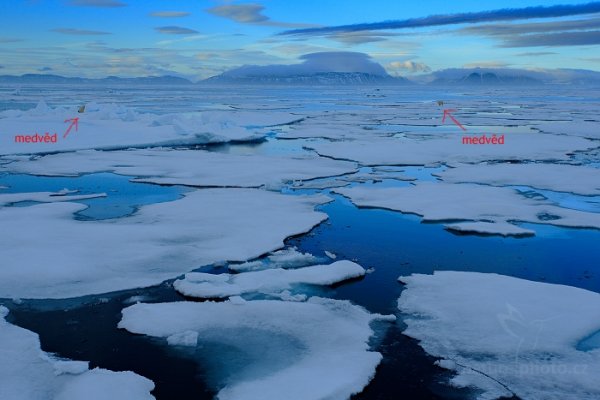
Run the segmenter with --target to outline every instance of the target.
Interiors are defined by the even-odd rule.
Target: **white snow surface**
[[[264,185],[271,187],[280,186],[284,183],[297,180],[304,180],[350,173],[356,171],[356,165],[350,162],[338,161],[316,156],[282,157],[258,155],[242,155],[211,152],[199,150],[149,149],[124,151],[83,151],[50,155],[31,160],[22,160],[6,165],[4,169],[17,173],[51,176],[75,176],[79,174],[110,171],[122,175],[141,177],[135,181],[149,183],[217,187],[258,187]]]
[[[40,400],[44,399],[63,400],[79,400],[83,399],[100,400],[151,400],[155,398],[149,393],[154,389],[154,384],[149,380],[132,372],[115,372],[96,368],[89,371],[87,362],[57,359],[41,350],[38,334],[11,324],[4,320],[9,311],[0,305],[0,400]]]
[[[446,182],[463,183],[482,183],[497,186],[520,185],[530,186],[535,188],[586,195],[600,195],[600,169],[583,166],[560,164],[534,163],[522,164],[512,164],[502,163],[500,164],[457,165],[453,168],[449,168],[444,171],[435,174]]]
[[[303,284],[312,285],[332,285],[350,279],[365,276],[365,269],[354,262],[343,260],[327,265],[317,265],[301,268],[288,270],[280,268],[234,274],[215,274],[196,272],[187,273],[184,279],[176,280],[173,285],[176,290],[186,296],[202,298],[222,298],[256,292],[265,293],[278,292],[290,289],[295,285]]]
[[[506,133],[504,145],[482,145],[462,144],[462,134],[432,136],[428,137],[416,135],[412,137],[374,137],[367,140],[354,140],[311,143],[308,147],[314,149],[318,154],[339,159],[356,161],[363,165],[425,165],[437,163],[472,163],[490,160],[563,160],[568,159],[568,154],[578,150],[585,150],[599,147],[596,142],[584,138],[540,133]],[[475,136],[482,136],[483,132]],[[486,136],[491,137],[491,133]]]
[[[131,147],[143,147],[159,145],[176,145],[218,143],[233,141],[252,141],[264,137],[265,132],[258,132],[257,128],[286,124],[302,118],[287,112],[207,111],[192,113],[168,114],[159,116],[147,113],[140,113],[120,105],[88,103],[85,113],[77,113],[76,107],[50,108],[42,100],[36,108],[26,111],[12,110],[0,112],[0,155],[43,153],[84,149],[121,149]],[[43,135],[47,132],[51,134],[57,133],[57,143],[17,143],[14,135]],[[64,121],[79,117],[77,132],[73,127],[67,137],[63,137],[69,124]]]
[[[185,302],[150,304],[137,304],[123,310],[123,317],[118,326],[131,332],[156,337],[167,338],[180,333],[194,331],[198,333],[198,343],[204,340],[215,341],[236,349],[245,361],[244,368],[231,376],[225,383],[221,382],[217,399],[222,400],[282,400],[349,399],[351,395],[360,392],[374,376],[376,368],[382,357],[379,353],[369,351],[368,341],[373,332],[369,325],[371,321],[379,319],[393,320],[393,318],[369,313],[365,310],[346,301],[325,299],[313,297],[306,302],[291,302],[275,300],[245,301],[237,296],[226,302]],[[230,356],[218,364],[222,367],[235,362]]]
[[[255,260],[239,264],[232,264],[228,265],[228,269],[235,272],[244,272],[272,268],[297,268],[317,264],[321,259],[309,253],[303,253],[298,251],[294,246],[271,253],[266,259]]]
[[[419,182],[406,187],[380,187],[376,184],[368,186],[360,186],[349,188],[340,188],[333,190],[349,198],[359,207],[374,207],[421,215],[425,221],[466,220],[463,222],[486,222],[486,224],[448,225],[453,229],[477,232],[480,227],[482,233],[495,233],[503,235],[524,234],[524,230],[507,229],[507,223],[518,221],[569,227],[600,228],[600,214],[557,207],[546,201],[530,199],[520,195],[515,189],[472,184],[460,184],[437,182]]]
[[[0,207],[0,252],[3,256],[0,272],[0,298],[66,298],[153,285],[200,267],[220,261],[244,261],[283,247],[283,240],[289,236],[306,232],[327,218],[326,214],[314,211],[315,205],[331,200],[324,196],[289,196],[257,189],[204,189],[188,193],[180,200],[144,206],[131,216],[112,220],[84,221],[73,219],[73,214],[85,208],[82,204],[66,202],[35,205],[26,207]]]
[[[477,398],[488,400],[516,394],[520,399],[543,400],[562,400],[567,399],[590,400],[600,398],[600,347],[585,351],[576,349],[579,342],[600,330],[600,294],[568,286],[535,282],[501,275],[470,272],[437,271],[432,275],[417,274],[399,279],[407,285],[397,304],[407,325],[405,334],[418,340],[426,352],[443,360],[439,364],[458,373],[451,383],[458,386],[471,386],[484,390]]]

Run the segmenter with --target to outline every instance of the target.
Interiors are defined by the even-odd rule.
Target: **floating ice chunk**
[[[40,192],[18,193],[10,193],[0,194],[0,207],[15,203],[28,201],[48,203],[57,202],[77,201],[102,197],[106,197],[106,193],[83,195],[67,196],[67,194],[71,192],[58,191],[60,192]]]
[[[134,333],[165,338],[181,332],[197,331],[199,345],[206,341],[237,349],[235,354],[224,355],[222,360],[202,360],[202,365],[217,364],[221,375],[232,374],[229,378],[216,383],[219,389],[218,398],[222,400],[244,400],[248,399],[275,400],[287,399],[291,400],[346,399],[362,390],[374,376],[376,367],[382,358],[380,354],[369,350],[368,341],[373,332],[369,325],[371,321],[378,319],[394,320],[392,317],[370,314],[362,308],[345,301],[313,298],[305,302],[288,302],[271,300],[224,302],[186,302],[134,305],[123,310],[123,317],[118,326]],[[241,370],[231,373],[228,369],[240,368],[236,356],[243,359]]]
[[[569,192],[584,195],[600,195],[600,169],[587,167],[561,164],[534,163],[524,164],[513,164],[503,163],[501,164],[460,165],[435,174],[447,182],[464,183],[482,183],[496,186],[523,185],[541,189],[564,192]]]
[[[193,272],[186,274],[184,279],[176,280],[173,285],[177,291],[187,296],[203,298],[222,298],[254,292],[267,293],[289,289],[294,285],[302,284],[315,285],[330,285],[354,278],[365,276],[365,270],[358,264],[346,260],[335,262],[329,265],[319,265],[289,270],[279,268],[235,274],[223,274],[217,275],[206,273]]]
[[[313,197],[289,196],[257,189],[206,189],[188,193],[180,200],[144,206],[131,216],[119,219],[95,221],[73,220],[73,213],[85,209],[84,205],[73,203],[56,203],[35,205],[24,208],[14,207],[0,208],[0,253],[3,257],[0,272],[0,298],[64,298],[153,285],[199,267],[223,260],[244,261],[283,247],[283,240],[289,236],[306,232],[327,218],[325,213],[313,211],[316,205],[331,200],[323,196]]]
[[[162,184],[176,184],[215,187],[257,187],[265,185],[277,187],[288,181],[312,179],[349,173],[356,171],[356,164],[349,162],[332,160],[316,156],[290,157],[280,157],[257,155],[245,155],[227,154],[196,150],[149,149],[149,150],[117,151],[87,151],[50,155],[30,161],[26,160],[8,165],[4,168],[12,172],[51,176],[73,176],[77,174],[109,171],[122,175],[143,177],[135,181]]]
[[[298,268],[319,263],[321,259],[309,253],[304,253],[300,252],[294,247],[290,247],[290,248],[279,250],[273,253],[264,259],[246,262],[241,264],[231,264],[227,267],[232,271],[239,272],[244,272],[253,271],[270,268]]]
[[[398,306],[408,327],[403,333],[420,341],[420,345],[432,356],[442,358],[440,366],[456,371],[458,375],[452,381],[453,385],[478,387],[484,391],[480,399],[492,399],[515,395],[522,399],[557,400],[567,399],[590,400],[600,398],[600,385],[597,378],[600,373],[600,351],[594,350],[585,352],[575,349],[579,342],[600,329],[600,294],[573,287],[535,282],[500,275],[468,272],[437,271],[432,275],[413,275],[399,279],[407,285],[398,302]]]
[[[72,400],[88,399],[101,400],[150,400],[155,398],[149,393],[154,389],[154,385],[150,380],[130,372],[114,372],[97,368],[89,371],[87,362],[59,360],[41,350],[38,335],[32,332],[8,323],[4,318],[9,313],[5,307],[0,306],[0,399],[37,400],[41,399]]]
[[[446,224],[445,228],[450,231],[461,233],[473,233],[487,235],[515,236],[519,237],[535,235],[535,231],[517,226],[506,222],[498,222],[494,223],[478,221],[479,222],[463,222],[450,224]]]
[[[454,184],[439,182],[419,182],[407,187],[382,187],[375,184],[367,187],[361,186],[337,189],[334,191],[350,198],[353,203],[361,207],[376,207],[421,215],[426,221],[448,221],[457,220],[483,222],[489,223],[474,225],[454,224],[448,225],[454,230],[485,230],[485,233],[510,234],[520,235],[526,232],[521,229],[508,229],[507,223],[517,221],[572,227],[583,227],[600,229],[600,214],[557,207],[546,201],[530,199],[520,195],[517,191],[509,188],[469,184]]]
[[[584,138],[536,133],[516,134],[505,134],[505,145],[470,145],[462,144],[462,134],[448,136],[403,138],[374,138],[367,140],[359,140],[336,142],[315,142],[306,146],[315,150],[318,154],[339,159],[353,160],[365,165],[424,165],[438,163],[458,162],[469,163],[491,160],[559,160],[568,159],[568,154],[580,150],[587,150],[598,146],[595,142]]]

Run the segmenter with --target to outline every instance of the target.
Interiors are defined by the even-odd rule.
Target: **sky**
[[[1,0],[0,5],[0,74],[13,75],[40,73],[97,78],[113,75],[126,77],[168,75],[181,76],[196,81],[243,66],[312,63],[326,59],[309,55],[315,53],[327,53],[335,62],[337,52],[364,53],[363,65],[373,68],[371,61],[378,63],[391,75],[409,77],[447,68],[500,67],[533,69],[554,68],[573,68],[600,71],[600,2],[536,0],[431,0],[409,1],[371,0],[260,0],[255,1],[207,0]],[[337,64],[342,65],[345,60],[341,54]]]

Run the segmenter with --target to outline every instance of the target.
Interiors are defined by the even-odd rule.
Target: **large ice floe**
[[[364,165],[425,165],[437,163],[454,163],[461,162],[468,163],[497,160],[567,160],[569,153],[598,147],[598,143],[585,138],[537,133],[506,133],[504,145],[476,145],[462,144],[462,135],[458,134],[450,135],[440,135],[428,137],[421,136],[413,137],[374,137],[370,139],[311,143],[308,147],[314,149],[318,154],[339,159],[356,161]]]
[[[159,116],[147,113],[140,113],[126,107],[108,104],[88,104],[84,113],[77,113],[76,108],[50,108],[42,101],[33,109],[26,111],[12,110],[0,112],[0,129],[3,133],[0,137],[0,155],[18,154],[48,153],[84,149],[121,149],[131,147],[142,147],[160,145],[176,145],[216,143],[234,141],[251,141],[265,137],[264,127],[287,124],[298,120],[302,117],[285,112],[209,111],[194,113],[168,114]],[[17,141],[17,136],[28,136],[43,135],[47,133],[51,136],[56,135],[55,142],[29,142]],[[77,131],[74,126],[65,138],[66,131],[70,123],[65,121],[79,117]]]
[[[515,395],[522,399],[537,400],[562,400],[566,399],[591,400],[600,398],[600,340],[600,294],[568,286],[535,282],[500,275],[469,272],[437,271],[432,275],[414,275],[399,278],[406,286],[397,303],[407,327],[404,334],[417,339],[426,352],[441,359],[438,364],[457,373],[450,383],[460,387],[472,387],[480,390],[479,399],[488,400]]]
[[[349,198],[353,203],[360,207],[380,208],[416,214],[422,216],[424,221],[447,222],[447,229],[463,232],[476,232],[488,234],[511,235],[531,235],[533,231],[511,224],[515,222],[529,222],[541,224],[549,224],[567,227],[600,228],[600,214],[558,207],[547,201],[528,198],[519,194],[515,189],[482,185],[435,182],[418,182],[405,187],[381,187],[376,184],[368,186],[358,186],[350,188],[338,188],[333,190]]]
[[[205,343],[210,343],[211,348],[228,349],[202,360],[202,365],[220,369],[223,376],[214,378],[219,400],[281,400],[316,400],[320,399],[343,400],[362,390],[374,376],[376,367],[382,358],[381,354],[369,350],[368,342],[373,333],[370,323],[376,320],[393,320],[394,316],[371,314],[350,302],[313,297],[305,302],[290,302],[274,300],[245,301],[237,296],[225,302],[185,302],[133,305],[123,310],[123,318],[118,326],[131,332],[165,339],[169,345],[189,349],[200,358]]]
[[[155,398],[149,393],[154,389],[154,384],[149,380],[132,372],[116,372],[97,368],[90,370],[87,362],[59,359],[41,350],[38,335],[32,332],[8,323],[5,319],[9,310],[0,305],[0,398],[4,400],[39,400],[43,399],[66,400],[92,399],[97,400],[151,400]]]
[[[97,151],[93,150],[49,155],[32,160],[22,160],[6,165],[5,169],[12,172],[51,176],[74,176],[80,174],[110,171],[118,174],[139,177],[136,181],[161,184],[175,184],[210,187],[258,187],[264,185],[271,187],[281,186],[285,182],[346,174],[356,171],[356,164],[347,162],[332,160],[326,158],[310,155],[298,157],[283,157],[256,155],[242,155],[219,153],[199,150],[146,149],[125,151]]]
[[[537,163],[519,164],[497,163],[499,164],[458,165],[435,174],[446,182],[463,183],[482,183],[497,186],[524,185],[540,189],[595,196],[600,195],[600,169],[583,166],[560,164]]]
[[[204,189],[188,193],[180,200],[144,206],[131,216],[112,220],[86,221],[73,219],[73,214],[86,208],[83,204],[68,202],[33,205],[26,207],[0,207],[0,252],[2,259],[0,270],[0,298],[64,298],[152,285],[202,266],[221,261],[245,261],[282,247],[284,238],[306,232],[327,218],[326,214],[314,211],[315,205],[331,200],[323,196],[289,196],[258,189]]]
[[[343,260],[327,265],[317,265],[295,269],[288,269],[278,268],[247,272],[236,274],[216,274],[193,272],[186,274],[184,279],[174,281],[174,288],[179,292],[187,296],[203,298],[223,298],[251,292],[270,293],[291,289],[295,285],[332,285],[348,279],[357,278],[365,275],[365,269],[354,262]]]

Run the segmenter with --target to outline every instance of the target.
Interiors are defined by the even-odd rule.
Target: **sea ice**
[[[365,269],[359,265],[350,261],[343,260],[327,265],[320,265],[288,270],[280,268],[234,274],[215,274],[195,272],[187,273],[184,279],[176,280],[173,285],[176,290],[186,296],[202,298],[222,298],[255,292],[264,293],[278,292],[290,289],[295,285],[305,284],[310,285],[332,285],[346,280],[360,277],[365,275]]]
[[[299,252],[295,247],[291,247],[274,252],[265,259],[251,261],[239,264],[231,264],[227,266],[231,271],[240,272],[244,272],[272,268],[283,268],[287,269],[292,268],[297,268],[316,264],[321,261],[321,259],[309,253],[305,253]]]
[[[579,137],[575,137],[537,133],[514,133],[505,135],[505,145],[478,145],[462,144],[462,134],[450,135],[445,135],[437,137],[416,137],[372,138],[368,140],[351,140],[340,142],[316,142],[306,145],[315,150],[318,154],[339,159],[356,161],[363,165],[425,165],[437,163],[453,163],[457,162],[472,163],[493,160],[563,160],[568,159],[568,154],[580,150],[587,150],[598,146],[594,141]]]
[[[159,116],[147,113],[140,113],[122,106],[107,104],[87,104],[85,113],[77,113],[75,108],[51,108],[41,101],[36,108],[26,111],[12,110],[0,112],[0,130],[4,133],[0,137],[0,155],[45,153],[86,149],[122,149],[132,147],[144,147],[160,145],[176,145],[217,143],[233,141],[252,141],[265,137],[265,132],[257,132],[257,128],[287,124],[301,119],[303,117],[284,112],[268,112],[206,111],[198,113],[167,114]],[[16,140],[17,135],[46,134],[57,135],[56,143],[23,143]],[[77,130],[73,128],[65,138],[68,125],[64,122],[75,117],[79,118]]]
[[[500,163],[500,164],[457,165],[453,168],[449,168],[444,171],[434,174],[446,182],[463,183],[482,183],[497,186],[524,185],[540,189],[596,196],[600,195],[600,169],[574,165],[539,163],[517,164]]]
[[[593,228],[600,229],[600,214],[569,209],[558,207],[547,201],[526,198],[513,189],[509,188],[470,184],[461,184],[437,182],[418,182],[406,187],[383,187],[375,185],[335,189],[334,191],[350,198],[353,203],[360,207],[374,207],[421,215],[425,221],[481,222],[477,224],[452,223],[449,229],[476,232],[481,228],[481,233],[519,236],[530,232],[523,229],[508,229],[507,224],[516,221],[571,227]]]
[[[67,202],[35,205],[26,207],[0,207],[0,252],[2,259],[0,270],[0,298],[66,298],[153,285],[199,267],[224,260],[244,261],[283,247],[283,240],[289,236],[306,232],[327,218],[326,214],[314,211],[315,205],[331,200],[324,196],[290,196],[258,189],[205,189],[187,193],[182,199],[142,207],[134,214],[125,218],[95,221],[73,220],[73,214],[84,209],[85,205]]]
[[[426,352],[442,359],[438,365],[458,372],[450,383],[460,387],[470,386],[483,390],[478,398],[487,400],[515,395],[522,399],[541,400],[562,400],[567,399],[590,400],[600,398],[600,348],[582,351],[576,349],[579,342],[600,330],[600,294],[568,286],[534,282],[500,275],[469,272],[437,271],[432,275],[417,274],[399,278],[406,286],[399,299],[398,306],[407,325],[404,334],[417,339]]]
[[[147,304],[137,304],[125,309],[119,327],[135,333],[164,338],[183,333],[197,332],[199,347],[204,342],[217,343],[235,350],[235,354],[221,355],[222,360],[202,360],[202,364],[210,367],[211,363],[221,369],[235,368],[239,358],[245,360],[241,368],[218,384],[218,400],[244,400],[248,399],[275,400],[316,400],[320,399],[341,400],[361,391],[374,376],[376,367],[382,358],[380,354],[369,350],[368,341],[373,332],[369,324],[375,320],[393,320],[393,317],[371,314],[362,308],[345,301],[318,298],[314,297],[305,302],[291,302],[275,300],[246,301],[235,297],[229,302],[186,302]],[[228,375],[228,371],[222,371],[221,375]]]
[[[5,320],[8,310],[0,305],[0,398],[7,400],[38,400],[42,399],[69,400],[91,399],[96,400],[150,400],[155,398],[149,393],[154,389],[154,384],[149,380],[132,372],[115,372],[97,368],[89,370],[87,362],[63,360],[41,350],[39,338],[37,334],[9,323]]]
[[[138,177],[137,182],[164,184],[174,184],[209,187],[258,187],[264,185],[271,187],[280,186],[286,182],[297,180],[306,180],[355,172],[356,164],[349,162],[332,160],[318,156],[282,157],[256,155],[242,155],[218,153],[199,150],[147,149],[124,151],[83,151],[50,155],[31,160],[25,160],[9,164],[3,168],[14,173],[24,173],[49,176],[75,176],[79,174],[110,171],[117,174]]]

